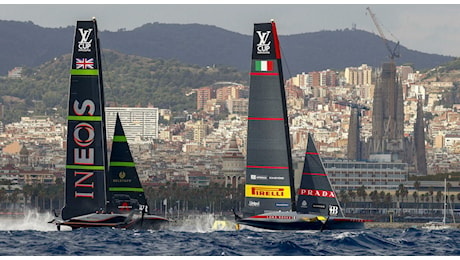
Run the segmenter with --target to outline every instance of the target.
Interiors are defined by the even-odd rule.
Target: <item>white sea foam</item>
[[[175,224],[172,225],[170,229],[175,231],[190,232],[195,232],[202,233],[218,231],[236,231],[235,225],[232,221],[224,220],[217,218],[211,214],[202,214],[200,215],[190,215],[186,218],[182,219]],[[214,222],[219,221],[216,223]],[[221,222],[224,221],[225,223]]]
[[[47,223],[55,217],[50,213],[39,213],[35,210],[25,210],[23,215],[16,215],[2,216],[0,222],[0,230],[4,231],[15,230],[24,230],[47,231],[57,231],[56,225],[52,223]]]

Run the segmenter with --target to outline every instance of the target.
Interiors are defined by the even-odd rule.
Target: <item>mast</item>
[[[97,34],[96,19],[88,21],[77,21],[74,39],[73,52],[71,64],[68,110],[66,167],[65,204],[61,215],[64,220],[74,217],[94,212],[105,208],[106,197],[105,184],[107,153],[105,130],[104,99],[103,94],[102,77],[99,40]]]
[[[444,178],[444,197],[443,214],[443,223],[446,224],[446,219],[447,203],[447,187],[446,178]]]
[[[108,171],[109,170],[108,163],[108,156],[107,139],[106,124],[105,101],[104,86],[103,82],[102,63],[101,46],[99,37],[96,37],[97,43],[97,55],[99,62],[99,68],[100,74],[99,72],[100,92],[101,105],[102,127],[102,135],[103,135],[102,139],[104,143],[102,147],[103,148],[104,164],[105,166],[106,164],[105,170],[105,174],[104,189],[106,192],[106,198],[108,197],[107,181]],[[95,31],[98,32],[97,25],[95,17],[93,17],[94,25],[95,27]],[[107,202],[107,200],[106,199],[105,206]]]
[[[295,198],[294,177],[292,165],[291,150],[287,111],[279,43],[274,21],[270,23],[254,24],[252,56],[250,78],[250,86],[248,116],[246,181],[245,190],[245,205],[243,211],[243,215],[255,215],[270,211],[284,211],[295,210]]]

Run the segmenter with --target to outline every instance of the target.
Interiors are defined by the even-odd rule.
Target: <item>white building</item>
[[[158,108],[117,107],[106,107],[106,125],[108,139],[111,140],[114,130],[117,112],[119,114],[127,140],[131,143],[142,143],[151,141],[158,138],[158,128],[159,112]]]
[[[333,187],[337,192],[341,190],[355,190],[364,185],[367,189],[374,190],[394,190],[398,189],[399,185],[407,181],[408,171],[408,165],[405,163],[383,162],[367,162],[343,160],[325,160],[324,165]]]

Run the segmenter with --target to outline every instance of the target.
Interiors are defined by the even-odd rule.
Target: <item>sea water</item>
[[[195,216],[173,226],[168,230],[157,231],[149,230],[127,230],[107,228],[93,228],[72,230],[64,228],[58,232],[56,226],[47,222],[53,218],[51,214],[41,214],[30,212],[23,217],[7,218],[0,218],[0,255],[5,256],[460,256],[460,229],[430,230],[413,228],[403,229],[392,229],[375,228],[360,230],[336,231],[268,231],[244,229],[237,231],[231,227],[222,231],[213,231],[212,226],[214,219],[211,215]]]

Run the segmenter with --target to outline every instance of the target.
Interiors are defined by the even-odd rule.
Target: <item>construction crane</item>
[[[336,101],[335,103],[342,106],[349,106],[349,107],[358,109],[358,111],[361,111],[362,109],[366,110],[370,110],[370,107],[360,104],[350,102],[346,101]]]
[[[376,26],[380,36],[384,42],[385,45],[390,54],[389,55],[390,58],[393,63],[394,59],[395,58],[399,58],[399,42],[398,40],[394,48],[391,48],[389,42],[385,36],[375,15],[371,10],[370,7],[368,7],[366,8],[370,15],[375,25]]]

